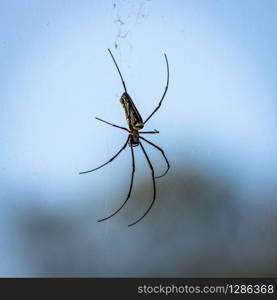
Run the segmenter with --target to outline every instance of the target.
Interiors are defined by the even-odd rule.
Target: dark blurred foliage
[[[139,223],[133,227],[126,226],[142,214],[151,201],[152,189],[150,177],[135,185],[131,199],[121,212],[108,221],[101,223],[96,222],[97,217],[103,217],[103,210],[97,208],[97,212],[88,205],[78,210],[67,213],[28,207],[19,219],[18,225],[23,231],[28,255],[25,257],[36,274],[31,276],[115,276],[145,277],[150,276],[165,277],[169,276],[196,277],[238,277],[277,276],[277,207],[257,206],[258,201],[244,203],[237,198],[238,189],[225,177],[212,171],[205,173],[187,166],[178,170],[171,170],[165,178],[157,180],[157,201],[148,215]],[[109,205],[107,215],[115,209],[114,204],[121,205],[122,194],[113,195],[117,200]]]

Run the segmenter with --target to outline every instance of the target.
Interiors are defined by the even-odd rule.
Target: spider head
[[[132,130],[129,135],[129,146],[133,145],[131,146],[135,147],[133,146],[138,146],[139,144],[139,132],[136,130]]]

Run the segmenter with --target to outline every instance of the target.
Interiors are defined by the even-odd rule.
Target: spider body
[[[130,130],[132,131],[136,131],[141,130],[144,126],[144,124],[142,118],[137,109],[134,103],[131,98],[127,92],[124,92],[121,97],[120,100],[121,103],[125,112],[126,120]]]
[[[151,209],[155,201],[156,197],[156,188],[155,179],[163,176],[169,171],[170,165],[162,149],[145,138],[140,135],[143,134],[155,134],[160,133],[156,130],[152,131],[139,131],[144,127],[146,123],[156,112],[159,109],[168,89],[169,79],[169,69],[168,62],[166,54],[164,54],[166,62],[167,72],[167,81],[165,89],[161,99],[158,105],[144,122],[139,112],[127,91],[127,89],[124,81],[118,66],[109,48],[108,49],[120,76],[124,91],[120,99],[122,105],[124,110],[126,119],[129,129],[115,124],[110,123],[106,121],[96,117],[96,119],[107,124],[120,129],[124,130],[128,132],[128,136],[126,141],[119,151],[108,161],[101,165],[96,168],[86,171],[80,172],[80,174],[84,174],[92,172],[97,170],[108,164],[114,160],[128,145],[131,150],[132,165],[131,180],[129,189],[126,200],[122,204],[116,211],[107,217],[102,219],[98,220],[100,222],[108,219],[112,217],[120,211],[127,202],[130,197],[132,189],[135,170],[135,162],[133,146],[134,147],[140,146],[148,163],[151,173],[153,185],[153,198],[151,204],[142,216],[134,222],[127,226],[131,226],[136,224],[146,216]],[[155,176],[155,172],[151,162],[145,150],[141,140],[145,141],[147,143],[153,147],[160,151],[167,164],[167,168],[163,174],[159,176]]]

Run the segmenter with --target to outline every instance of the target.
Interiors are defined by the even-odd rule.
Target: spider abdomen
[[[120,100],[121,103],[125,112],[126,120],[130,130],[133,131],[133,130],[136,131],[141,129],[144,127],[144,123],[141,116],[138,111],[134,103],[128,93],[124,92],[121,97]]]

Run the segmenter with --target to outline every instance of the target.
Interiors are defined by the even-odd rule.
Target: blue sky
[[[119,99],[123,90],[120,80],[107,49],[111,49],[120,67],[129,92],[144,118],[148,116],[160,99],[166,82],[166,70],[163,53],[167,53],[170,70],[170,83],[168,93],[161,108],[147,125],[147,129],[160,129],[160,135],[150,138],[164,149],[171,163],[173,173],[179,167],[193,164],[205,173],[215,172],[229,178],[235,184],[237,197],[244,203],[263,201],[265,207],[272,204],[257,195],[276,193],[276,52],[276,1],[219,1],[60,1],[1,1],[0,6],[1,33],[0,44],[1,66],[0,70],[1,158],[1,220],[3,232],[0,253],[6,259],[0,271],[0,276],[32,273],[17,253],[24,243],[16,238],[11,240],[10,226],[20,213],[20,209],[33,203],[54,211],[66,206],[76,210],[76,195],[81,195],[77,206],[90,202],[91,192],[95,196],[91,204],[94,212],[93,219],[106,214],[119,202],[118,195],[112,203],[108,198],[122,189],[127,189],[125,175],[129,170],[131,162],[129,150],[122,153],[120,160],[95,174],[80,177],[77,172],[91,168],[108,159],[125,142],[125,133],[96,121],[94,115],[125,127],[124,115]],[[141,153],[136,152],[138,179],[149,171]],[[163,169],[163,162],[154,150],[148,149],[158,170]],[[103,204],[102,198],[105,190],[110,193]],[[104,233],[95,231],[95,240]],[[39,193],[42,198],[28,197]],[[20,231],[15,230],[15,236],[20,236]],[[149,227],[153,219],[146,220]],[[103,247],[110,245],[107,240]],[[15,262],[13,256],[19,257]]]

